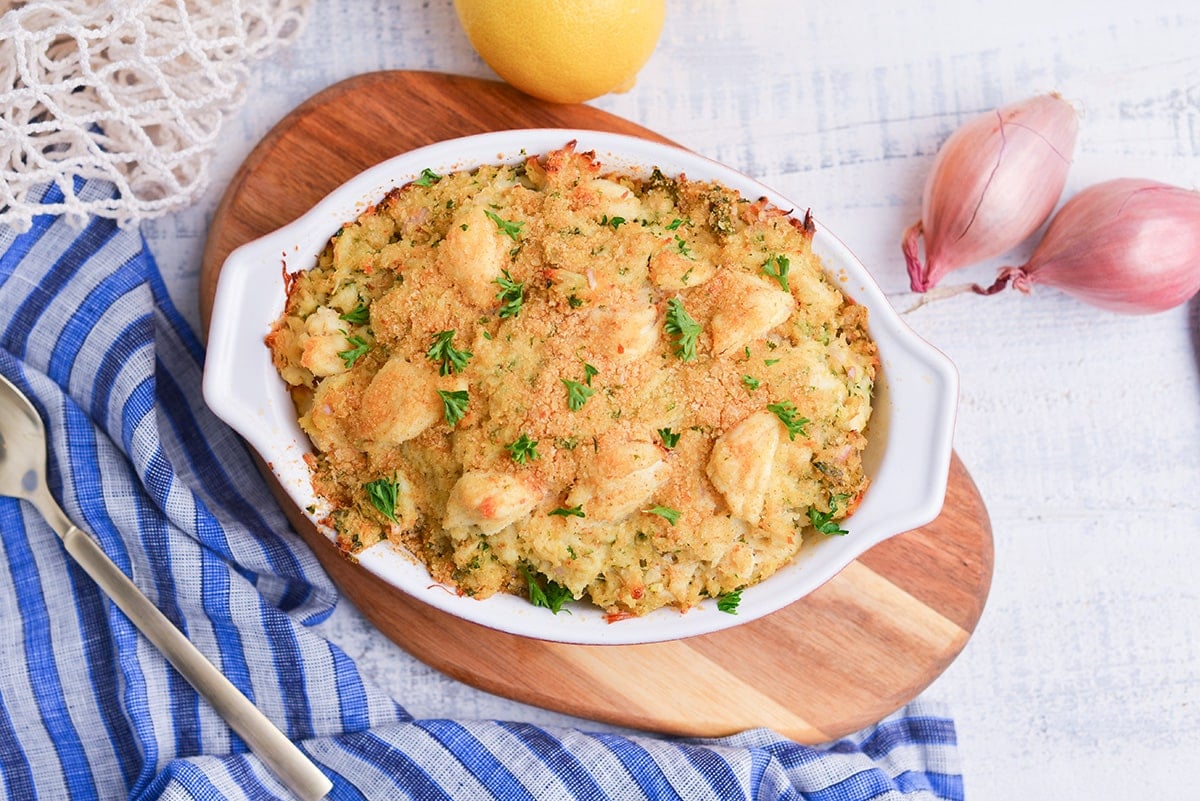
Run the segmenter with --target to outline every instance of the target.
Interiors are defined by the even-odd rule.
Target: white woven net
[[[250,61],[267,56],[299,33],[307,15],[309,0],[47,0],[24,2],[0,2],[0,222],[25,230],[35,214],[100,215],[127,225],[177,210],[196,198],[208,186],[208,168],[224,120],[241,106]],[[119,196],[114,200],[81,198],[74,193],[74,177],[107,179],[116,185]],[[63,196],[61,203],[31,203],[30,190],[47,183],[56,184]]]

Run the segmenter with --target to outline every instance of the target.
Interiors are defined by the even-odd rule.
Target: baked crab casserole
[[[638,616],[661,607],[690,608],[710,597],[732,612],[742,589],[764,579],[795,557],[805,540],[846,535],[841,525],[868,489],[862,458],[878,360],[863,308],[843,293],[812,251],[813,222],[723,186],[676,175],[607,172],[594,155],[568,146],[516,162],[440,174],[430,171],[391,191],[335,233],[311,268],[288,275],[286,307],[266,338],[276,370],[290,388],[300,425],[314,447],[306,457],[340,549],[350,555],[388,539],[421,560],[434,578],[475,599],[510,592],[556,609],[567,599],[588,599],[613,617]]]

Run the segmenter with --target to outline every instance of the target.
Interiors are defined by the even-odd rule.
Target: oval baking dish
[[[517,596],[497,595],[481,601],[462,596],[433,581],[422,564],[387,542],[367,548],[356,556],[360,565],[402,592],[461,618],[513,634],[578,644],[624,644],[660,641],[708,633],[753,620],[791,603],[820,586],[866,550],[889,537],[928,523],[940,512],[948,478],[958,379],[948,359],[913,333],[892,308],[864,266],[818,219],[812,246],[843,291],[869,310],[869,330],[877,345],[880,364],[864,462],[872,484],[858,509],[842,523],[850,535],[820,538],[771,577],[744,590],[736,616],[718,611],[712,602],[690,610],[660,609],[643,616],[611,623],[602,610],[587,603],[569,604],[570,614],[553,614]],[[812,204],[800,204],[727,167],[681,149],[626,136],[578,130],[540,129],[498,132],[443,142],[398,156],[366,170],[330,193],[301,218],[232,252],[222,267],[213,306],[204,379],[204,396],[211,409],[241,435],[263,459],[288,497],[316,527],[333,536],[321,522],[328,514],[314,492],[305,455],[312,447],[297,423],[295,408],[263,340],[285,304],[285,274],[311,268],[332,234],[395,187],[417,179],[426,168],[441,173],[518,160],[575,142],[579,151],[594,150],[606,170],[645,173],[656,167],[667,175],[686,174],[689,179],[717,181],[749,198],[762,198],[802,216]]]

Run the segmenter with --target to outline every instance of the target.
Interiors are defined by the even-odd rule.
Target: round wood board
[[[953,456],[944,510],[935,521],[873,548],[814,593],[773,615],[715,634],[666,643],[632,646],[577,646],[526,639],[466,623],[405,595],[343,557],[284,496],[264,469],[291,520],[346,597],[389,638],[427,664],[459,680],[499,695],[584,718],[676,735],[720,736],[762,725],[806,744],[828,741],[869,725],[910,701],[948,666],[966,644],[982,612],[991,581],[993,562],[991,526],[982,498],[957,454]],[[651,131],[587,105],[553,105],[529,98],[503,83],[434,73],[391,71],[359,75],[315,95],[284,118],[249,155],[227,190],[211,224],[200,279],[201,316],[207,326],[219,270],[229,251],[298,217],[327,192],[360,171],[391,156],[441,140],[493,130],[533,127],[564,127],[613,131],[667,141]]]

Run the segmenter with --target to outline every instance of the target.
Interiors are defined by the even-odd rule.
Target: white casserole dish
[[[719,612],[712,601],[685,613],[663,608],[639,618],[610,622],[601,609],[577,602],[558,616],[517,596],[500,595],[482,601],[461,596],[432,580],[425,567],[405,552],[385,543],[368,548],[356,557],[361,566],[404,593],[460,618],[517,635],[578,644],[624,644],[657,642],[713,632],[762,617],[809,594],[875,544],[932,521],[941,510],[948,478],[957,395],[957,374],[950,360],[915,334],[896,313],[865,267],[817,218],[813,247],[845,293],[869,309],[869,327],[881,358],[864,462],[872,483],[857,511],[841,525],[851,533],[807,544],[798,557],[767,580],[744,590],[736,615]],[[812,204],[792,201],[739,172],[685,150],[628,136],[580,130],[537,129],[496,132],[442,142],[397,156],[364,171],[333,191],[299,219],[230,253],[220,272],[210,322],[203,390],[207,405],[247,441],[269,466],[286,494],[317,528],[330,536],[324,503],[314,495],[304,455],[312,447],[299,426],[287,388],[274,369],[264,338],[285,305],[284,274],[311,268],[332,234],[392,189],[417,178],[425,167],[441,173],[518,160],[558,148],[575,139],[579,152],[594,150],[605,170],[647,172],[655,166],[668,175],[686,174],[689,179],[718,181],[750,199],[763,197],[801,217]]]

